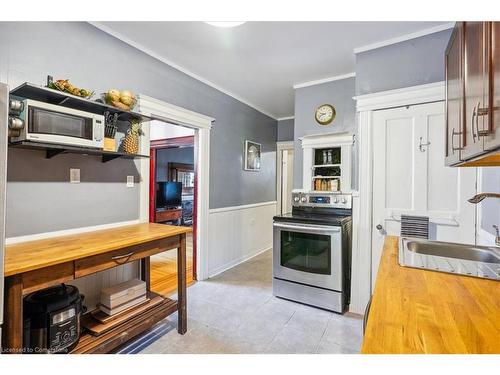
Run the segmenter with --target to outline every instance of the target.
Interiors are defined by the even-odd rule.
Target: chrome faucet
[[[500,247],[500,236],[499,227],[497,225],[493,225],[493,229],[494,228],[496,232],[495,243],[496,246]]]
[[[480,202],[486,198],[496,198],[500,199],[500,194],[496,193],[480,193],[467,200],[471,203],[476,204]],[[499,228],[497,225],[493,225],[493,229],[494,228],[496,232],[495,241],[495,245],[499,247],[500,247],[500,235]]]
[[[500,200],[500,194],[496,193],[480,193],[467,200],[469,201],[468,202],[475,204],[479,203],[480,202],[486,198],[499,198]]]

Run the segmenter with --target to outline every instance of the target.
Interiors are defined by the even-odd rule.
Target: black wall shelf
[[[47,159],[50,159],[60,154],[65,153],[88,155],[95,155],[100,156],[103,163],[110,161],[117,158],[131,159],[144,158],[149,158],[149,155],[131,154],[120,152],[107,151],[93,148],[80,147],[38,142],[26,141],[22,141],[20,142],[13,142],[9,144],[9,147],[38,150],[45,150]]]
[[[44,87],[38,86],[27,82],[10,91],[10,94],[26,99],[30,99],[79,110],[102,115],[106,112],[113,114],[118,113],[118,119],[122,121],[139,120],[143,122],[151,121],[153,119],[138,112],[130,111],[124,111],[112,106],[99,102],[83,98],[60,91]]]

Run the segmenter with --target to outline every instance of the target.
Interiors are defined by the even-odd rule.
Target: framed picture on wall
[[[261,167],[261,144],[246,140],[245,142],[244,157],[244,170],[251,171],[259,171]]]

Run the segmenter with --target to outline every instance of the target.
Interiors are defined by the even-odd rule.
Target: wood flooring
[[[175,293],[177,289],[177,251],[172,250],[151,257],[151,290],[163,296],[167,297]],[[186,235],[187,281],[187,286],[192,285],[195,281],[193,278],[193,237],[191,232]]]

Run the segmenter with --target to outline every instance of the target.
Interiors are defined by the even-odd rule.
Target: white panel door
[[[466,200],[475,194],[476,168],[454,168],[445,166],[445,131],[444,102],[437,102],[413,106],[376,111],[373,114],[373,206],[372,257],[372,287],[376,277],[385,235],[400,235],[400,214],[408,214],[430,216],[429,239],[466,243],[475,243],[475,207]]]

